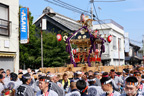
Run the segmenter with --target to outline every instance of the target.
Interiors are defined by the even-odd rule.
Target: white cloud
[[[140,11],[144,11],[144,8],[132,8],[130,9],[125,9],[126,12],[135,12]]]

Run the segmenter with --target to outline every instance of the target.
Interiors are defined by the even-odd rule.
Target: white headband
[[[134,82],[125,82],[125,84],[138,86],[138,82],[132,83]]]
[[[112,79],[109,80],[105,82],[104,83],[104,84],[108,84],[108,83],[112,82]]]
[[[78,74],[82,74],[82,72],[78,71],[79,72],[75,72]]]
[[[123,73],[127,73],[124,71],[123,69]]]
[[[133,74],[129,74],[132,75],[133,77]]]
[[[57,75],[55,75],[46,75],[49,77],[53,77]]]
[[[90,79],[86,80],[89,82],[93,81],[96,81],[95,77],[94,79]]]
[[[95,75],[100,75],[100,73],[96,73]]]
[[[44,80],[46,82],[50,82],[50,80],[44,79],[41,80],[40,78],[39,81],[43,81]]]

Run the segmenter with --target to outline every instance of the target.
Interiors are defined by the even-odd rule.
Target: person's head
[[[71,82],[70,85],[71,90],[76,89],[77,89],[76,84],[76,82]]]
[[[63,75],[63,80],[66,82],[68,78],[68,76],[65,72]]]
[[[21,69],[19,69],[18,72],[18,74],[23,74],[23,70]]]
[[[55,82],[56,84],[56,80],[54,79],[56,79],[56,75],[54,74],[50,74],[52,75],[47,75],[47,78],[48,76],[51,82]]]
[[[4,75],[0,74],[0,83],[3,79],[3,76]]]
[[[88,86],[87,86],[85,81],[83,80],[78,80],[76,84],[76,87],[80,90],[81,94],[86,93],[87,93]]]
[[[134,74],[134,72],[132,71],[130,71],[129,75],[131,78]]]
[[[53,82],[56,82],[54,83],[58,82],[57,77],[57,75],[54,75],[53,78]]]
[[[135,96],[137,94],[138,86],[138,81],[136,77],[129,77],[126,79],[125,86],[125,91],[127,95],[128,96]]]
[[[90,73],[86,72],[82,75],[82,79],[85,80],[87,80],[88,76],[89,78],[89,74]]]
[[[101,72],[100,74],[97,70],[95,73],[94,71],[94,77],[98,79],[102,78],[101,77]]]
[[[94,85],[96,82],[96,78],[95,80],[94,76],[90,75],[88,78],[88,82],[90,85]]]
[[[76,74],[76,78],[78,78],[82,77],[82,72],[81,71],[77,71]]]
[[[22,76],[22,80],[23,84],[25,84],[29,85],[31,81],[31,75],[28,73],[27,73]]]
[[[139,83],[141,82],[142,78],[141,77],[141,73],[139,72],[134,72],[134,75],[137,79]]]
[[[110,71],[110,75],[113,79],[115,76],[115,71],[116,70],[112,69]]]
[[[2,72],[2,67],[0,70],[0,75]]]
[[[10,69],[7,69],[6,71],[6,75],[9,76],[10,74]]]
[[[29,67],[27,70],[28,73],[31,73],[31,69]]]
[[[116,73],[119,78],[121,76],[121,72],[118,72]]]
[[[4,70],[2,67],[0,70],[0,75]]]
[[[17,74],[12,72],[11,74],[10,72],[10,77],[11,81],[16,81],[18,77],[18,75]]]
[[[5,70],[4,72],[3,70],[2,74],[5,79],[6,74]]]
[[[50,75],[52,73],[49,71],[45,74]]]
[[[45,76],[41,76],[39,79],[39,86],[40,90],[45,91],[43,90],[48,89],[49,83],[50,82],[49,77]]]
[[[37,72],[38,75],[41,75],[42,73],[39,69]],[[47,75],[48,75],[48,74],[47,73]]]
[[[57,82],[60,80],[61,76],[58,74],[56,77]]]
[[[102,77],[109,77],[108,72],[104,72],[102,75]]]
[[[32,73],[35,73],[35,71],[36,70],[32,69]]]
[[[105,92],[109,92],[109,91],[113,90],[112,79],[109,77],[104,77],[100,80],[101,82],[102,88]]]
[[[90,77],[90,75],[93,75],[93,71],[91,70],[88,71]]]
[[[128,74],[129,76],[129,69],[123,69],[123,75],[125,78]]]

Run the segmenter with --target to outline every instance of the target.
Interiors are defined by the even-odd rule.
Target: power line
[[[104,31],[103,30],[100,22],[99,19],[96,9],[94,3],[93,4],[96,15],[97,19],[98,19],[98,23],[99,23],[103,33],[104,35]]]
[[[79,8],[69,4],[64,2],[60,0],[53,0],[53,1],[63,4],[67,6],[67,5],[76,9],[83,11],[87,13],[91,13],[90,12]]]
[[[86,13],[85,12],[87,11],[83,11],[78,9],[70,8],[70,6],[66,6],[62,4],[62,5],[59,4],[51,1],[49,0],[45,0],[45,1],[53,4],[61,7],[67,9],[81,14],[84,13],[89,16],[92,16],[90,14]]]
[[[110,1],[93,1],[96,2],[121,2],[126,0],[112,0]]]

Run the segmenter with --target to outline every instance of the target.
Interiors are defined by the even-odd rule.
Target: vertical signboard
[[[42,19],[42,30],[46,30],[46,28],[47,24],[46,26],[47,22],[46,19]]]
[[[20,42],[21,44],[25,44],[29,43],[29,9],[27,8],[21,8],[20,11]]]
[[[127,32],[124,33],[125,39],[125,52],[128,52],[128,54],[130,50],[128,49],[130,48],[129,43],[130,45],[129,38],[129,33]]]

